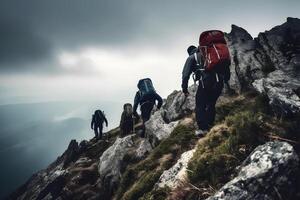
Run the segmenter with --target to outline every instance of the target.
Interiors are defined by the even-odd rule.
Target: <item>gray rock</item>
[[[167,138],[178,124],[180,119],[182,119],[186,116],[194,112],[195,106],[195,98],[197,87],[197,85],[193,85],[189,87],[190,95],[186,98],[184,94],[180,91],[175,91],[168,96],[163,105],[161,110],[156,111],[151,117],[150,120],[145,123],[146,129],[146,134],[152,146],[153,147],[157,145],[160,140]]]
[[[232,58],[231,71],[231,76],[230,85],[236,90],[240,92],[247,90],[249,88],[253,88],[262,93],[266,94],[270,100],[270,104],[275,112],[280,116],[293,115],[300,113],[300,102],[299,98],[300,78],[300,20],[295,18],[288,18],[287,22],[268,31],[259,34],[257,38],[253,39],[249,33],[243,29],[234,25],[232,27],[232,31],[226,35]]]
[[[300,86],[300,79],[290,79],[290,77],[281,70],[276,70],[268,75],[266,78],[259,79],[253,82],[253,87],[258,91],[267,95],[269,98],[274,111],[279,114],[285,116],[291,116],[300,113],[300,100],[299,96],[295,92]]]
[[[125,155],[130,149],[134,148],[134,143],[133,139],[134,135],[133,134],[122,138],[117,138],[117,139],[112,146],[111,146],[104,152],[100,158],[98,168],[101,180],[110,188],[113,188],[117,186],[120,180],[121,174],[121,167],[123,159]]]
[[[153,149],[148,139],[143,139],[140,143],[137,149],[136,150],[135,156],[139,159],[140,159],[144,158],[147,154],[151,152]]]
[[[246,90],[251,86],[251,84],[255,79],[263,77],[263,66],[267,65],[267,60],[266,56],[259,47],[259,45],[251,36],[247,31],[242,28],[232,24],[232,29],[230,33],[226,35],[231,55],[231,75],[230,84],[232,88],[239,92]]]
[[[160,110],[156,112],[151,116],[150,120],[145,123],[146,131],[146,135],[149,140],[150,144],[151,142],[152,147],[155,147],[161,140],[166,138],[169,137],[172,132],[177,125],[178,123],[178,121],[167,123],[164,120],[162,116],[164,111],[160,111]]]
[[[66,167],[72,162],[76,161],[78,158],[80,149],[77,141],[75,140],[71,140],[67,149],[64,153],[62,157],[64,157],[64,165],[62,166]]]
[[[188,163],[191,158],[192,158],[195,151],[195,149],[193,149],[183,153],[178,161],[177,161],[175,165],[174,165],[169,169],[164,171],[162,175],[160,176],[159,180],[156,184],[156,187],[162,188],[164,187],[168,187],[171,189],[175,189],[179,184],[185,180],[187,175],[186,172]]]
[[[284,142],[269,142],[256,148],[249,156],[240,167],[237,177],[225,185],[213,196],[207,199],[210,200],[229,200],[272,199],[277,198],[281,191],[285,191],[286,188],[292,188],[291,182],[293,174],[298,170],[299,158],[291,145]]]
[[[196,91],[198,86],[197,85],[193,85],[189,87],[189,91],[190,95],[185,99],[185,95],[180,91],[175,91],[168,96],[163,106],[164,111],[163,116],[164,119],[167,123],[170,122],[180,119],[184,116],[193,112],[194,112],[195,106],[195,99]]]

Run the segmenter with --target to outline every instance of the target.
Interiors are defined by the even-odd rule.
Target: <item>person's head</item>
[[[191,55],[197,51],[197,47],[193,45],[192,45],[188,47],[187,51],[189,55]]]
[[[100,110],[96,110],[94,114],[96,115],[97,113],[98,115],[102,113],[102,111]]]
[[[123,108],[125,113],[128,114],[132,114],[132,105],[129,103],[125,103],[127,104],[124,104]]]

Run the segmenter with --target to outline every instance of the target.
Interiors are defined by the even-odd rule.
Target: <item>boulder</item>
[[[143,139],[140,143],[138,147],[135,152],[135,154],[136,158],[140,159],[144,158],[147,154],[151,152],[153,149],[148,139]]]
[[[270,142],[257,147],[249,156],[239,168],[239,173],[234,179],[225,185],[213,196],[206,200],[221,200],[266,199],[282,199],[282,197],[287,191],[291,193],[293,176],[299,169],[299,158],[291,145],[285,142]]]
[[[188,162],[192,157],[195,151],[195,149],[193,149],[183,153],[180,158],[176,163],[177,164],[173,165],[170,169],[164,171],[162,175],[160,176],[159,180],[156,184],[156,187],[161,188],[165,187],[169,187],[170,189],[174,189],[182,182],[186,179],[187,174],[186,174]]]
[[[169,95],[165,101],[161,110],[154,112],[149,121],[145,123],[146,130],[146,134],[152,147],[154,147],[158,144],[160,140],[164,139],[170,136],[170,135],[174,129],[178,124],[180,119],[182,119],[186,116],[193,113],[195,108],[195,98],[197,87],[197,85],[193,85],[189,87],[190,96],[186,97],[181,91],[175,91]]]
[[[177,125],[178,123],[178,121],[167,123],[164,120],[162,116],[164,111],[158,110],[160,111],[156,111],[151,117],[150,120],[145,123],[146,130],[146,134],[148,138],[150,143],[151,143],[152,147],[155,147],[161,140],[166,138],[169,137],[172,132]]]
[[[189,89],[190,95],[186,98],[184,94],[180,91],[175,91],[168,96],[163,106],[163,110],[164,110],[163,114],[163,118],[167,124],[168,123],[180,119],[187,115],[192,113],[195,109],[195,98],[197,87],[197,85],[193,85],[189,87]]]
[[[134,135],[133,134],[122,138],[117,138],[113,145],[112,145],[104,152],[100,158],[98,168],[99,173],[102,181],[108,188],[112,189],[116,187],[120,181],[122,164],[123,159],[127,152],[134,147],[134,143],[133,139]]]

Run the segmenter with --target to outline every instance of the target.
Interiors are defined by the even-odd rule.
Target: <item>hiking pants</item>
[[[142,105],[141,108],[141,116],[144,123],[149,120],[151,116],[151,112],[154,106],[154,104],[150,103],[146,103]]]
[[[200,84],[199,83],[198,89],[196,95],[196,119],[199,129],[203,130],[207,130],[214,125],[215,117],[216,113],[215,108],[216,102],[220,95],[224,86],[223,80],[218,82],[215,82],[212,86],[208,85],[204,87]]]
[[[94,128],[95,137],[98,139],[102,139],[103,127],[104,126],[99,125],[95,125]]]
[[[143,126],[142,130],[143,130],[141,137],[145,137],[145,122],[146,122],[150,119],[151,115],[151,112],[154,106],[154,104],[153,104],[149,102],[150,103],[144,103],[141,107],[141,115],[143,122]]]

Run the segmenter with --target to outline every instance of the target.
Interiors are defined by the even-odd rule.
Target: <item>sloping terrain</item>
[[[75,141],[71,141],[66,152],[47,168],[33,175],[27,182],[11,195],[8,199],[122,199],[126,200],[191,199],[300,199],[299,155],[300,129],[299,119],[300,101],[299,94],[300,86],[299,81],[300,53],[300,19],[288,18],[286,23],[260,35],[254,39],[242,28],[233,25],[231,33],[226,35],[232,56],[232,63],[231,70],[232,74],[231,85],[236,90],[236,94],[230,96],[225,94],[218,100],[216,124],[204,138],[198,138],[194,137],[195,123],[194,111],[195,103],[195,86],[189,87],[191,95],[185,100],[183,94],[179,91],[175,91],[167,97],[161,110],[154,112],[151,118],[146,124],[147,139],[143,139],[134,134],[120,138],[118,128],[107,132],[108,137],[106,141],[83,141],[79,144]]]

